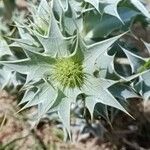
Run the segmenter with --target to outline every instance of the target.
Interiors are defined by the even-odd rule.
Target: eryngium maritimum
[[[128,114],[128,113],[122,106],[113,96],[108,90],[108,86],[109,87],[116,82],[101,77],[95,77],[93,74],[97,68],[100,68],[101,66],[99,59],[103,57],[107,57],[107,51],[110,46],[120,38],[123,34],[114,37],[91,45],[86,45],[80,31],[77,26],[76,32],[66,38],[60,31],[60,26],[61,22],[58,22],[55,17],[53,11],[53,5],[54,1],[51,1],[49,5],[46,0],[42,0],[38,8],[38,12],[32,12],[33,16],[33,21],[28,26],[24,24],[20,27],[19,23],[16,23],[20,32],[22,39],[18,40],[17,41],[18,46],[21,47],[26,54],[26,58],[21,60],[1,62],[4,65],[20,73],[27,75],[26,80],[24,87],[26,90],[23,98],[20,104],[26,103],[24,107],[20,110],[36,105],[38,106],[37,121],[47,113],[50,112],[56,111],[63,123],[65,128],[70,132],[70,108],[71,104],[76,102],[76,98],[77,98],[79,94],[84,93],[85,97],[85,104],[91,113],[92,114],[96,103],[100,103],[114,107],[119,109],[123,111]],[[37,28],[41,28],[44,23],[44,26],[41,33]],[[26,34],[22,34],[22,30],[26,32]]]

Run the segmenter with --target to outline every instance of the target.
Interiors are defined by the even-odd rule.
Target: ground
[[[15,114],[18,109],[17,102],[17,97],[9,95],[7,92],[3,91],[0,94],[0,126],[0,150],[57,150],[61,149],[62,150],[91,150],[89,149],[96,150],[115,150],[119,149],[126,150],[146,150],[150,149],[150,102],[143,104],[141,100],[132,100],[131,107],[131,112],[135,112],[134,113],[135,120],[126,115],[122,113],[116,117],[112,125],[112,128],[103,120],[95,122],[95,125],[97,125],[97,133],[99,130],[103,130],[102,125],[105,129],[104,133],[101,134],[101,136],[97,136],[90,128],[88,132],[78,133],[81,127],[77,128],[75,126],[72,128],[73,138],[73,142],[63,142],[63,137],[62,139],[63,134],[62,130],[56,127],[56,124],[51,122],[46,118],[41,121],[36,128],[32,129],[30,128],[30,124],[27,120],[26,113]]]

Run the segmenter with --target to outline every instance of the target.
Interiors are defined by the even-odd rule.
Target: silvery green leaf
[[[43,18],[47,19],[49,11],[49,7],[50,8],[48,3],[47,0],[41,0],[40,4],[39,5],[37,13],[41,19],[45,19]]]
[[[58,112],[59,117],[61,120],[64,126],[68,133],[70,138],[71,138],[70,131],[70,109],[72,102],[71,97],[66,97],[62,91],[58,90],[58,94],[56,99],[52,106],[50,107],[48,113],[54,112]]]
[[[133,5],[140,11],[142,12],[140,13],[142,13],[148,18],[150,18],[150,14],[143,4],[141,4],[143,3],[138,0],[130,0]]]
[[[12,73],[12,72],[9,71],[11,70],[8,70],[2,66],[0,66],[0,89],[3,89],[7,84],[8,86],[8,83],[11,77]]]
[[[33,88],[28,88],[25,92],[23,97],[19,104],[19,105],[23,104],[32,100],[36,94],[37,92],[38,94],[38,88],[36,87],[31,87]]]
[[[38,52],[43,52],[44,50],[42,46],[41,48],[41,44],[36,42],[37,41],[32,40],[29,38],[24,39],[24,38],[21,39],[9,38],[10,40],[15,41],[9,45],[11,47],[9,48],[16,47],[21,48],[25,50],[33,51]]]
[[[81,9],[82,11],[80,4],[81,6],[80,2],[78,2],[74,0],[65,0],[67,1],[59,0],[53,0],[53,10],[55,15],[58,19],[60,22],[60,27],[62,31],[65,34],[63,35],[67,34],[65,33],[66,31],[69,35],[73,35],[73,34],[75,30],[79,30],[79,32],[82,28],[82,17],[78,17],[81,15]]]
[[[88,68],[86,69],[90,71],[89,72],[93,71],[94,67],[95,64],[97,59],[106,52],[107,52],[108,48],[110,48],[112,45],[113,44],[122,36],[125,34],[126,33],[119,35],[109,39],[99,42],[95,43],[91,45],[86,46],[87,51],[86,49],[85,54],[85,64],[87,65],[84,65]]]
[[[138,82],[134,81],[133,83],[133,87],[135,91],[138,91],[136,92],[140,94],[138,95],[142,95],[143,93],[143,86],[144,88],[143,84],[144,84],[142,79],[140,78],[142,77],[139,77],[139,81]]]
[[[146,101],[150,99],[150,84],[149,79],[150,71],[148,70],[147,72],[143,74],[139,77],[139,81],[138,82],[134,84],[134,89],[140,94],[144,101]]]
[[[50,11],[50,7],[47,1],[48,0],[41,0],[41,1],[38,8],[35,13],[34,16],[34,18],[33,18],[36,25],[40,28],[46,33],[48,29],[48,24],[50,16],[49,17]]]
[[[61,119],[64,126],[69,134],[70,139],[71,138],[70,129],[70,111],[71,103],[70,99],[66,97],[67,98],[62,99],[62,101],[60,102],[58,110],[58,114],[60,118]]]
[[[100,116],[104,118],[109,124],[111,124],[108,111],[108,106],[104,105],[101,103],[97,103],[95,106],[94,112],[94,116],[98,116],[99,117]]]
[[[0,34],[3,34],[1,32],[8,33],[9,31],[9,29],[7,25],[6,26],[6,22],[2,21],[4,19],[0,16]]]
[[[78,88],[70,89],[72,88],[67,88],[62,91],[65,93],[66,97],[68,97],[72,103],[75,103],[78,95],[82,93],[82,91]]]
[[[143,94],[144,101],[146,101],[150,100],[150,91],[148,91]]]
[[[104,8],[105,13],[107,13],[111,15],[113,15],[119,19],[121,21],[123,21],[118,13],[117,7],[118,3],[122,0],[111,0],[107,1],[108,5]],[[138,0],[130,0],[132,4],[148,18],[150,18],[150,14],[143,4]]]
[[[108,85],[106,80],[106,84],[102,83],[104,84],[100,84],[101,82],[101,80],[99,79],[97,79],[93,77],[91,77],[88,81],[90,82],[85,85],[87,86],[84,86],[83,90],[85,93],[86,94],[90,97],[94,97],[91,99],[96,99],[94,100],[98,103],[102,103],[102,104],[110,106],[118,109],[124,112],[129,115],[130,115],[118,101],[113,96],[108,90]],[[110,83],[110,87],[112,84],[113,83]],[[103,81],[104,83],[104,80]]]
[[[127,85],[123,84],[118,84],[120,83],[116,84],[115,84],[110,87],[109,88],[110,93],[111,92],[113,96],[117,98],[127,100],[125,99],[132,98],[139,98],[139,94],[138,96],[137,94],[132,88]]]
[[[104,67],[100,68],[100,77],[102,74],[102,77],[108,79],[113,80],[117,82],[118,81],[122,78],[120,74],[119,75],[115,68],[115,55],[109,56],[106,52],[106,54],[100,57],[98,63],[100,67],[102,63],[102,66]]]
[[[111,1],[108,1],[108,5],[104,8],[104,12],[108,14],[112,15],[116,17],[122,22],[123,22],[123,21],[118,13],[118,9],[117,11],[118,8],[117,7],[118,3],[122,0],[115,0]]]
[[[109,5],[107,6],[103,9],[107,11],[105,12],[110,14],[113,13],[111,14],[115,16],[119,19],[120,19],[119,14],[117,12],[117,7],[118,3],[122,0],[105,0],[105,4],[106,3]],[[132,4],[148,18],[150,18],[150,14],[143,4],[141,4],[143,3],[139,1],[141,0],[130,0]]]
[[[150,74],[150,71],[148,71],[148,72],[142,75],[141,77],[143,81],[142,88],[142,92],[144,100],[146,101],[150,99],[150,82],[149,78]]]
[[[90,12],[87,16],[86,14],[84,21],[83,22],[84,29],[83,27],[83,32],[85,36],[85,40],[90,40],[88,39],[92,38],[96,39],[106,37],[113,32],[113,31],[122,29],[123,30],[128,30],[132,21],[136,16],[140,14],[140,12],[138,12],[127,7],[120,7],[122,8],[118,8],[118,12],[120,15],[120,17],[124,23],[123,25],[122,22],[115,17],[107,14],[103,14],[102,17],[100,14],[96,14],[91,11]],[[112,23],[113,21],[113,25]]]
[[[112,74],[113,72],[113,66],[114,60],[114,56],[110,56],[106,53],[108,52],[104,53],[103,55],[99,56],[99,57],[96,61],[95,67],[96,65],[95,69],[96,67],[98,72],[99,70],[99,75],[100,77],[104,77],[105,78],[106,77],[108,72]]]
[[[0,57],[6,55],[12,55],[11,51],[6,41],[0,36]]]
[[[142,65],[146,62],[145,59],[133,53],[128,50],[124,49],[126,48],[121,47],[121,48],[126,55],[129,61],[130,65],[131,65],[132,73],[135,73],[139,71],[139,69],[141,66]]]
[[[9,48],[16,47],[21,48],[25,50],[28,50],[38,52],[43,52],[44,51],[43,48],[39,47],[37,47],[34,45],[30,45],[25,42],[25,40],[19,39],[15,39],[13,40],[16,41],[9,45],[11,47]]]
[[[20,37],[23,39],[28,40],[28,45],[32,44],[31,45],[35,44],[35,45],[39,46],[39,43],[35,41],[35,40],[27,30],[25,27],[22,27],[21,23],[15,22],[16,25],[18,29]],[[30,43],[31,44],[29,44],[29,43]]]
[[[86,97],[85,101],[85,105],[88,109],[91,115],[91,119],[93,119],[93,115],[95,106],[97,103],[96,99],[94,97],[90,96]]]
[[[89,3],[96,8],[97,11],[100,12],[99,7],[99,2],[100,4],[99,0],[86,0],[84,1]]]
[[[148,43],[144,41],[143,42],[147,49],[150,55],[150,43]]]
[[[44,98],[42,102],[39,104],[38,113],[38,120],[39,120],[46,114],[47,114],[50,109],[53,105],[57,99],[58,95],[57,90],[51,89],[50,90],[50,86],[52,88],[50,85],[49,86],[46,93],[44,93],[45,97],[46,98],[42,97]],[[49,98],[46,97],[49,96]]]
[[[28,56],[28,58],[20,60],[12,61],[1,61],[0,63],[3,64],[9,68],[10,68],[20,73],[25,74],[27,75],[27,79],[26,82],[28,82],[32,80],[39,79],[44,77],[45,73],[50,72],[51,68],[51,66],[55,61],[55,59],[50,57],[51,56],[47,56],[39,53],[29,51],[25,51]],[[40,63],[39,61],[40,59]]]
[[[53,8],[54,14],[55,14],[60,18],[62,16],[64,9],[63,11],[63,7],[62,4],[60,0],[52,0]]]
[[[2,89],[7,85],[8,85],[10,81],[12,76],[13,76],[12,72],[8,69],[7,69],[2,65],[0,65],[0,88]],[[0,60],[2,56],[7,55],[12,55],[11,51],[8,44],[7,43],[0,35]]]
[[[33,32],[33,35],[37,37],[44,48],[45,52],[46,53],[52,55],[50,56],[55,56],[56,54],[61,55],[66,55],[67,51],[67,43],[60,30],[56,19],[55,18],[52,9],[52,1],[49,5],[46,0],[42,0],[40,4],[38,9],[38,13],[39,17],[44,24],[45,22],[45,25],[40,27],[43,31],[44,29],[44,35],[42,34],[40,30],[39,32],[37,26],[40,21],[35,21],[31,24],[34,26],[34,30],[29,29]],[[48,27],[43,27],[46,26]]]
[[[61,56],[64,56],[68,54],[67,40],[64,38],[62,34],[58,25],[57,20],[56,20],[52,11],[52,9],[50,6],[50,22],[48,32],[46,36],[44,36],[40,34],[36,31],[33,31],[35,35],[39,40],[44,48],[46,54],[50,54],[51,56],[55,56],[57,54]]]
[[[61,20],[62,30],[65,30],[69,35],[73,35],[76,30],[79,32],[81,32],[82,28],[83,28],[82,25],[83,18],[78,16],[77,12],[78,14],[79,12],[77,11],[81,11],[79,10],[74,10],[77,9],[73,6],[75,5],[73,4],[67,0],[66,7],[66,8],[63,13],[62,16]]]
[[[48,111],[55,101],[57,97],[57,92],[52,86],[47,83],[42,83],[35,88],[39,89],[37,91],[33,91],[33,88],[29,90],[30,94],[29,95],[25,95],[28,93],[25,93],[24,97],[24,101],[23,101],[20,103],[27,102],[24,107],[22,107],[20,111],[21,111],[32,106],[38,105],[39,104],[43,105],[42,109],[39,111],[42,111],[38,113],[40,113],[39,116],[41,115],[42,116]]]
[[[147,72],[141,76],[144,82],[147,87],[150,87],[150,79],[149,81],[150,70],[147,71],[149,72]]]
[[[142,75],[148,72],[149,72],[149,70],[145,70],[145,71],[131,75],[131,76],[124,78],[122,78],[121,82],[122,80],[125,81],[130,81],[137,78]]]

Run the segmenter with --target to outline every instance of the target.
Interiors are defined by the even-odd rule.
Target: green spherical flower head
[[[54,80],[58,81],[60,85],[64,87],[64,88],[68,87],[69,88],[74,88],[78,87],[78,88],[82,87],[82,86],[84,82],[85,77],[85,73],[84,73],[82,64],[70,58],[65,58],[61,59],[58,59],[55,65],[54,66],[54,72],[53,74]]]

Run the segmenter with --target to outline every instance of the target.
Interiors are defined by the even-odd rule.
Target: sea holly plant
[[[22,58],[15,57],[15,60],[1,60],[0,64],[4,67],[12,71],[15,71],[26,76],[26,80],[23,84],[21,90],[24,91],[24,95],[20,103],[20,104],[24,104],[20,111],[33,106],[37,106],[37,112],[34,118],[37,123],[46,114],[57,113],[61,120],[70,137],[70,112],[72,104],[76,103],[77,99],[81,99],[84,105],[89,110],[92,119],[95,106],[97,103],[101,104],[102,108],[106,108],[106,114],[103,113],[104,118],[108,120],[107,110],[107,106],[119,109],[130,116],[125,105],[127,98],[140,97],[131,83],[136,78],[137,78],[146,72],[150,68],[140,69],[147,61],[147,60],[138,56],[122,47],[121,43],[119,41],[124,35],[129,34],[129,24],[124,32],[114,34],[113,31],[120,29],[120,26],[110,27],[105,35],[100,33],[95,36],[95,31],[102,31],[109,17],[108,16],[103,20],[101,18],[106,10],[108,15],[108,7],[101,15],[101,9],[97,6],[101,5],[101,1],[95,1],[96,3],[89,1],[78,1],[74,0],[70,1],[53,0],[48,3],[46,0],[42,0],[37,8],[31,6],[30,10],[33,17],[28,19],[30,21],[23,23],[15,20],[18,31],[21,38],[14,38],[8,37],[14,42],[9,45],[12,50],[9,51],[10,55],[14,56],[13,49],[16,48],[21,48]],[[115,70],[116,50],[112,56],[108,52],[112,50],[116,44],[120,49],[121,52],[125,55],[128,62],[128,66],[132,69],[131,74],[127,77],[120,75],[116,69]],[[132,24],[133,18],[140,14],[144,17],[148,17],[149,14],[141,3],[138,1],[139,6],[135,5],[139,10],[132,11],[130,19],[126,20],[126,18],[123,20],[117,15],[119,22],[124,26],[126,26],[121,23],[126,21]],[[93,23],[85,19],[92,14],[95,14]],[[116,1],[115,4],[111,3],[107,3],[116,11],[117,4],[121,1]],[[126,12],[123,7],[124,11],[120,11],[122,14]],[[133,62],[137,59],[138,65]],[[96,26],[96,22],[101,25]]]
[[[17,92],[17,89],[21,86],[24,81],[24,77],[18,73],[13,70],[8,69],[8,68],[1,64],[0,67],[0,85],[1,89],[3,89],[7,90],[11,93],[13,93],[13,94]],[[4,61],[13,60],[17,57],[13,56],[13,55],[10,48],[8,44],[4,38],[0,37],[0,58],[1,62],[2,60]]]

